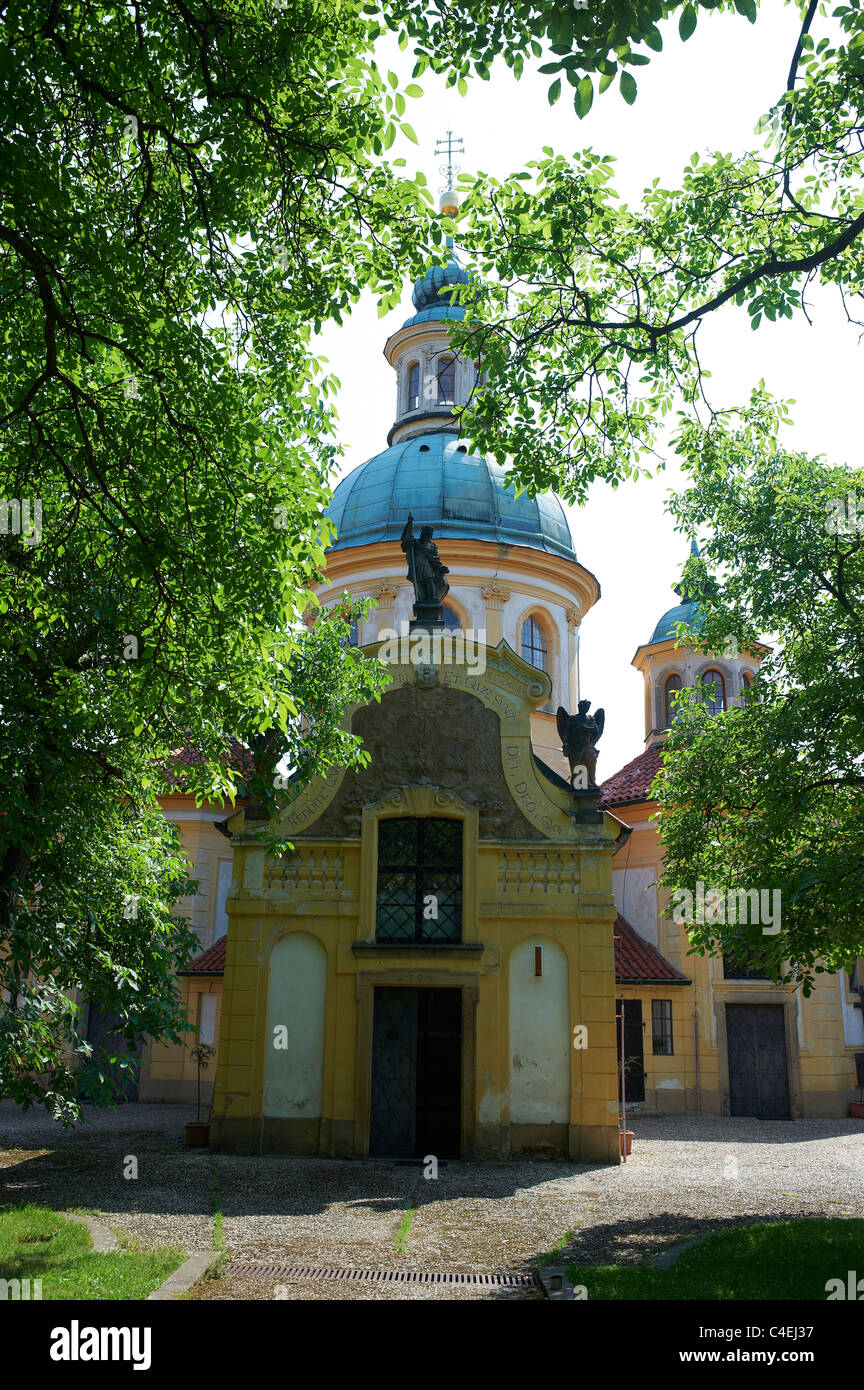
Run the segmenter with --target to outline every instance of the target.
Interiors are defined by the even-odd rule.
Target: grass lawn
[[[90,1235],[86,1228],[45,1207],[26,1205],[0,1211],[0,1279],[31,1279],[31,1300],[34,1296],[32,1280],[42,1279],[42,1300],[140,1300],[155,1290],[185,1259],[185,1251],[166,1247],[144,1250],[132,1245],[112,1253],[94,1253]]]
[[[855,1270],[864,1278],[864,1219],[805,1219],[747,1226],[714,1234],[703,1243],[683,1253],[671,1269],[609,1266],[567,1266],[567,1276],[573,1284],[586,1286],[588,1300],[826,1300],[826,1282],[834,1277],[846,1281],[847,1270]]]

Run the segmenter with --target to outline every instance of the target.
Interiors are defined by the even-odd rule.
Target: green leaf
[[[559,78],[548,88],[547,98],[550,105],[555,104],[559,99],[561,92],[561,79]]]
[[[574,106],[580,119],[587,115],[591,108],[594,94],[591,77],[585,76],[580,81],[576,89],[574,100]]]
[[[697,24],[697,17],[695,9],[692,5],[686,4],[682,12],[679,21],[679,35],[684,42],[691,36],[695,29]]]
[[[623,70],[620,77],[620,87],[621,93],[624,99],[628,104],[632,105],[636,98],[637,94],[637,84],[631,73]]]

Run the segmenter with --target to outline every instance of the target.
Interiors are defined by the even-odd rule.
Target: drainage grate
[[[512,1288],[522,1287],[531,1288],[536,1287],[536,1276],[513,1273],[501,1273],[493,1274],[364,1269],[309,1266],[292,1266],[251,1261],[231,1261],[225,1268],[226,1275],[281,1279],[304,1279],[378,1283],[457,1285]]]

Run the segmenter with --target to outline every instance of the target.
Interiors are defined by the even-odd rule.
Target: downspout
[[[621,1004],[621,1127],[620,1133],[622,1137],[619,1141],[622,1156],[625,1163],[627,1158],[626,1125],[626,1061],[624,1045],[624,1001],[622,997]]]
[[[701,1116],[701,1090],[700,1067],[699,1038],[699,1012],[698,1005],[694,1005],[694,1027],[695,1061],[696,1099],[696,1110],[697,1116]]]

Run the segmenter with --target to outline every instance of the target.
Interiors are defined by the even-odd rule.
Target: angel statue
[[[570,768],[570,785],[574,791],[577,773],[582,773],[584,777],[583,787],[596,788],[597,743],[602,735],[605,725],[605,711],[600,707],[593,716],[588,714],[591,702],[587,700],[580,700],[577,714],[570,715],[563,706],[559,706],[556,715],[558,733],[562,741],[562,750],[568,760]]]

